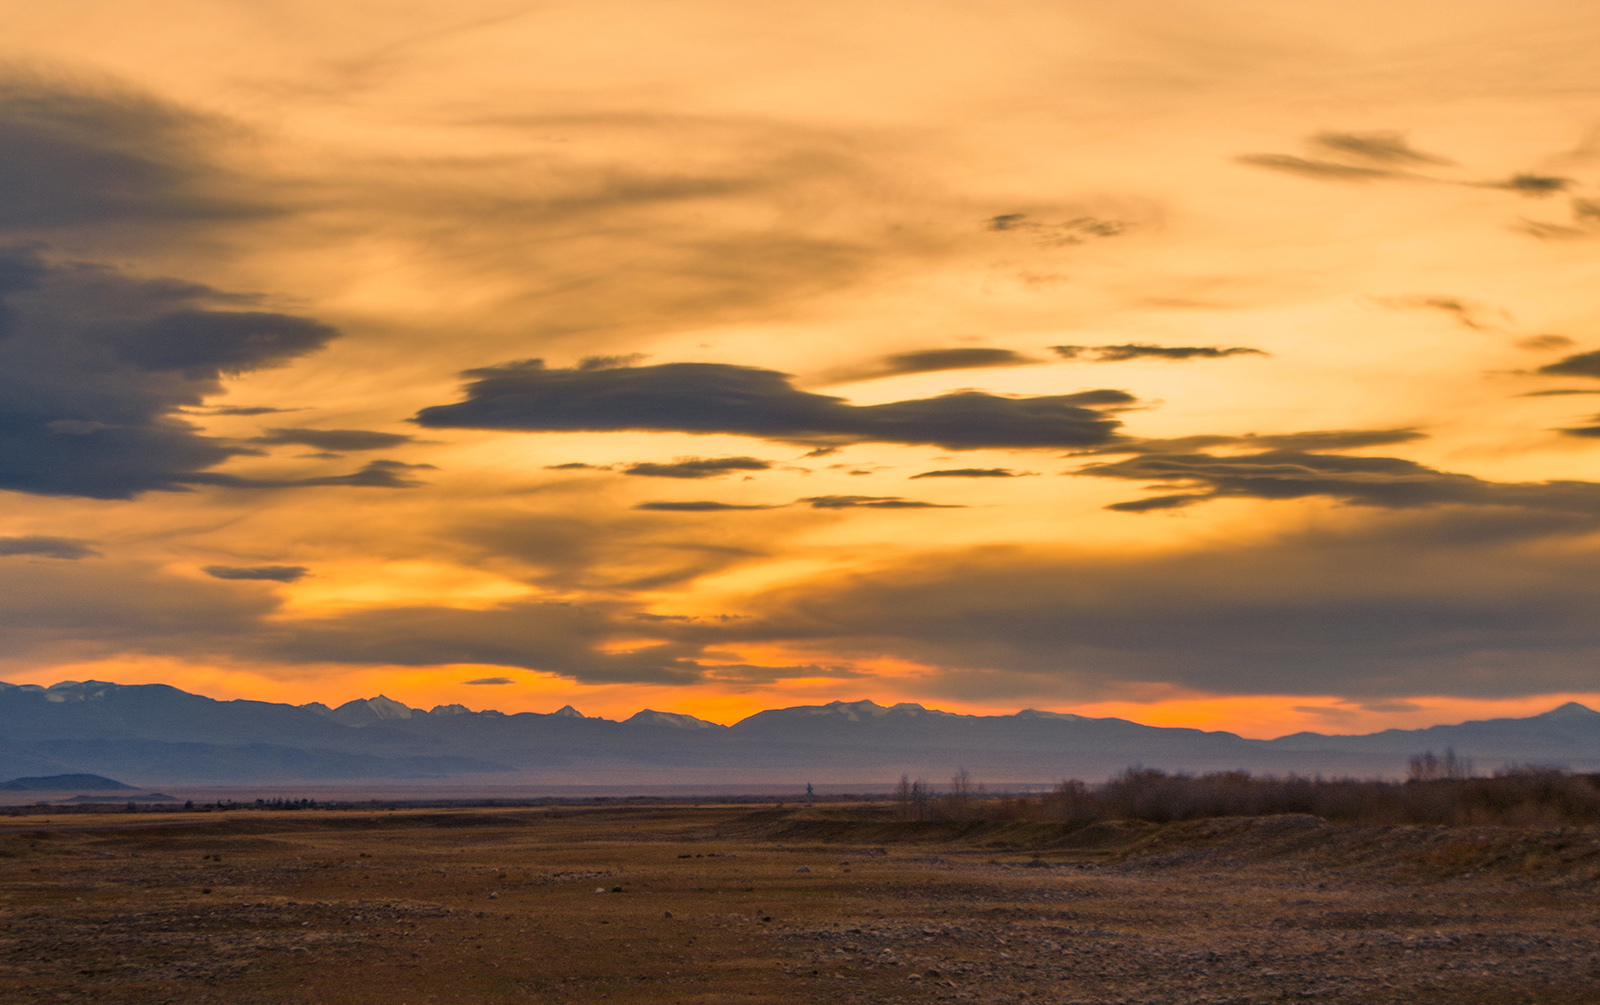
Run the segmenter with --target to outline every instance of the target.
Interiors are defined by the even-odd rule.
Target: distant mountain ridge
[[[907,702],[885,707],[869,700],[763,710],[728,727],[679,713],[644,710],[622,721],[587,717],[569,706],[552,713],[474,712],[458,704],[417,710],[380,694],[338,706],[214,700],[169,686],[67,681],[46,687],[0,683],[0,776],[106,773],[151,785],[265,783],[367,779],[452,779],[501,784],[765,784],[813,780],[885,790],[903,773],[941,783],[959,768],[994,784],[1049,783],[1065,778],[1098,779],[1133,765],[1192,772],[1235,770],[1280,774],[1401,775],[1410,755],[1449,748],[1487,769],[1510,763],[1558,763],[1578,770],[1600,770],[1600,713],[1573,702],[1539,715],[1355,735],[1298,733],[1272,740],[1246,739],[1235,734],[1027,709],[1011,715],[985,716],[946,712]]]

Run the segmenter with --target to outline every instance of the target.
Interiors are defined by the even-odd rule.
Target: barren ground
[[[1094,827],[862,821],[857,810],[692,807],[266,812],[0,817],[0,1002],[287,1003],[651,1002],[842,1002],[1245,1003],[1249,1002],[1600,1003],[1600,831],[1335,827],[1307,817]]]

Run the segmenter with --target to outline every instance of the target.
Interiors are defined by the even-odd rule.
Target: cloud
[[[489,686],[506,685],[515,683],[512,678],[502,677],[488,677],[462,681],[461,683],[468,685],[485,685]]]
[[[719,477],[741,471],[763,471],[772,468],[771,462],[743,455],[717,458],[683,457],[671,463],[659,463],[643,462],[627,465],[622,472],[627,475],[683,479],[703,479]]]
[[[1539,368],[1536,372],[1539,374],[1557,376],[1574,376],[1600,378],[1600,349],[1572,355],[1559,361]]]
[[[1517,397],[1545,397],[1579,395],[1589,395],[1600,394],[1600,390],[1592,389],[1549,389],[1540,391],[1528,392],[1514,396]]]
[[[258,628],[248,644],[262,657],[296,663],[341,663],[375,665],[428,666],[466,664],[535,670],[590,683],[690,684],[702,678],[702,669],[694,658],[700,647],[678,642],[644,643],[619,652],[605,648],[614,637],[637,638],[638,623],[623,623],[616,612],[605,607],[558,603],[520,602],[480,611],[422,606],[360,610],[337,617],[302,621],[276,626],[270,634]]]
[[[797,443],[875,442],[936,445],[948,450],[1086,447],[1108,442],[1120,424],[1095,409],[1134,403],[1127,392],[1103,389],[1065,395],[1009,398],[971,390],[930,398],[856,407],[839,398],[797,390],[785,374],[760,368],[710,363],[681,363],[586,370],[548,368],[538,359],[468,371],[467,399],[454,404],[424,408],[412,420],[427,428],[503,429],[536,432],[666,431],[733,434]]]
[[[1572,178],[1523,171],[1504,179],[1472,180],[1408,170],[1422,166],[1448,166],[1454,163],[1444,158],[1414,150],[1398,133],[1321,133],[1311,141],[1319,154],[1330,154],[1339,159],[1278,154],[1250,154],[1234,158],[1236,163],[1323,181],[1341,182],[1404,181],[1454,185],[1512,192],[1527,198],[1542,199],[1571,190],[1578,183]],[[1585,239],[1594,236],[1594,224],[1600,213],[1587,199],[1570,199],[1571,224],[1522,219],[1511,225],[1513,229],[1545,241]]]
[[[1041,361],[1007,349],[986,347],[958,347],[952,348],[914,351],[887,355],[866,364],[829,371],[817,378],[823,382],[844,382],[907,374],[953,370],[1017,366],[1036,364]]]
[[[929,471],[910,476],[910,480],[929,478],[1008,478],[1026,476],[1032,472],[1017,472],[1004,468],[961,468],[959,469],[946,469]]]
[[[991,217],[986,222],[987,230],[1025,234],[1039,244],[1049,247],[1078,245],[1092,239],[1114,237],[1126,232],[1130,225],[1124,221],[1088,216],[1082,216],[1055,223],[1042,223],[1031,219],[1025,213],[1007,213]]]
[[[812,509],[827,510],[852,509],[892,509],[897,510],[947,508],[965,508],[960,506],[939,504],[906,499],[896,496],[826,495],[801,498],[791,505],[803,505]],[[785,508],[780,505],[745,505],[708,501],[659,501],[640,503],[633,508],[637,510],[667,512],[709,512],[767,510]]]
[[[1501,188],[1534,198],[1544,198],[1566,190],[1574,184],[1573,180],[1568,178],[1527,174],[1519,174],[1502,181],[1479,183],[1484,187]]]
[[[231,178],[210,161],[206,151],[236,130],[230,124],[112,84],[96,86],[12,72],[0,76],[0,192],[0,229],[37,234],[76,228],[149,231],[204,221],[213,223],[267,215],[271,210],[260,202],[240,197]]]
[[[1509,226],[1513,230],[1541,240],[1550,241],[1562,241],[1585,240],[1595,236],[1592,232],[1585,229],[1542,221],[1531,220],[1523,218]]]
[[[1088,465],[1076,473],[1085,476],[1134,480],[1183,488],[1185,493],[1115,504],[1107,509],[1134,513],[1182,507],[1220,498],[1293,499],[1322,496],[1351,505],[1399,509],[1452,505],[1507,507],[1600,517],[1600,482],[1556,481],[1537,483],[1503,483],[1484,480],[1468,475],[1438,471],[1408,460],[1396,458],[1329,455],[1277,449],[1257,454],[1221,457],[1202,453],[1144,455],[1113,463]]]
[[[1445,158],[1417,150],[1409,144],[1402,133],[1386,131],[1362,133],[1351,133],[1328,131],[1316,134],[1313,141],[1316,145],[1340,154],[1383,163],[1446,165],[1454,163]]]
[[[1356,703],[1361,708],[1367,711],[1387,713],[1404,713],[1420,711],[1426,707],[1415,702],[1403,700],[1392,700],[1390,701],[1365,701]]]
[[[653,501],[637,504],[634,509],[644,511],[673,512],[710,512],[766,510],[778,508],[770,505],[748,505],[732,504],[713,501]]]
[[[944,505],[904,499],[900,497],[887,496],[831,495],[809,497],[798,500],[814,509],[846,509],[850,508],[897,509],[964,508],[959,506]]]
[[[744,664],[703,664],[704,678],[709,681],[745,684],[771,684],[786,680],[816,678],[824,678],[840,680],[856,680],[872,678],[872,674],[846,666],[823,666],[815,664],[778,666],[763,666]]]
[[[697,643],[669,640],[636,644],[641,628],[627,605],[517,602],[482,610],[419,606],[359,610],[312,618],[285,617],[280,596],[269,590],[244,590],[211,580],[166,574],[141,564],[96,565],[92,573],[78,563],[0,563],[0,633],[8,643],[0,658],[19,661],[96,659],[136,653],[212,660],[220,654],[292,676],[303,665],[398,666],[474,665],[535,670],[594,683],[692,683],[701,678]],[[626,651],[612,649],[613,639],[630,640]]]
[[[1506,314],[1503,310],[1457,297],[1445,295],[1417,295],[1411,296],[1380,298],[1378,302],[1388,307],[1402,310],[1417,309],[1441,311],[1450,315],[1463,326],[1475,330],[1484,330],[1496,327],[1487,317],[1505,318]]]
[[[251,438],[248,442],[269,445],[289,444],[305,446],[327,451],[359,451],[385,449],[416,441],[411,435],[363,430],[330,430],[295,428],[268,428],[263,435]]]
[[[1533,351],[1539,351],[1568,348],[1576,343],[1571,338],[1557,334],[1542,334],[1519,339],[1515,344],[1517,348]]]
[[[1354,182],[1416,177],[1406,173],[1390,169],[1348,164],[1281,154],[1251,154],[1234,158],[1237,162],[1245,165],[1294,174],[1319,180]]]
[[[595,465],[583,462],[568,462],[566,463],[551,465],[545,465],[543,469],[560,471],[569,470],[584,470],[607,471],[613,470],[612,466],[608,465]]]
[[[436,470],[436,466],[429,464],[414,464],[391,460],[374,460],[357,471],[346,475],[275,479],[247,477],[221,473],[204,472],[186,475],[177,480],[189,485],[203,485],[240,489],[282,489],[343,486],[350,487],[403,489],[416,488],[427,483],[407,476],[405,472],[419,470]]]
[[[1243,355],[1254,355],[1265,356],[1270,355],[1262,350],[1245,347],[1166,347],[1144,344],[1126,344],[1101,346],[1078,346],[1064,345],[1051,347],[1054,352],[1067,359],[1101,362],[1119,362],[1142,358],[1157,358],[1173,360],[1184,360],[1198,358],[1221,358]]]
[[[240,567],[236,566],[210,565],[201,569],[208,575],[218,579],[233,580],[271,581],[289,583],[295,582],[310,574],[308,568],[301,566],[273,565]]]
[[[67,560],[77,560],[90,557],[99,557],[100,553],[89,546],[90,542],[75,538],[30,535],[0,537],[0,556],[36,556]]]
[[[1563,434],[1569,436],[1584,438],[1600,438],[1600,425],[1595,426],[1570,428],[1564,428],[1559,431]],[[1589,421],[1600,422],[1600,415]]]
[[[298,411],[302,409],[264,406],[211,406],[201,409],[187,409],[186,412],[224,416],[241,416],[246,417],[277,413]]]
[[[0,249],[0,469],[0,488],[38,494],[124,500],[151,490],[173,490],[205,480],[201,472],[246,451],[206,436],[173,414],[221,391],[222,376],[282,365],[321,348],[337,334],[333,328],[307,318],[271,312],[232,309],[238,300],[203,286],[171,280],[131,278],[107,267],[47,261],[32,249]]]
[[[1334,451],[1399,444],[1427,438],[1425,434],[1413,427],[1383,430],[1326,430],[1264,435],[1249,434],[1241,435],[1202,434],[1185,437],[1161,439],[1127,438],[1099,448],[1076,452],[1075,455],[1153,454],[1181,454],[1227,446],[1238,446],[1253,450]]]

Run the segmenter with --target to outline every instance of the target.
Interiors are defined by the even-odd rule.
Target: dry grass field
[[[1093,825],[900,820],[869,807],[780,808],[724,805],[48,815],[0,818],[0,1002],[397,1004],[543,1002],[672,1003],[835,1002],[1245,1003],[1249,1002],[1600,1003],[1600,830],[1335,826],[1307,816]]]

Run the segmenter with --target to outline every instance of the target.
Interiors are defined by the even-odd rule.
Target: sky
[[[1282,3],[1277,0],[908,2],[365,0],[60,0],[9,6],[0,67],[0,680],[167,683],[213,697],[336,703],[381,693],[410,704],[625,716],[645,706],[729,722],[763,708],[866,698],[993,715],[1031,707],[1272,736],[1303,729],[1348,733],[1541,711],[1568,699],[1600,705],[1600,86],[1600,20],[1577,0]]]

